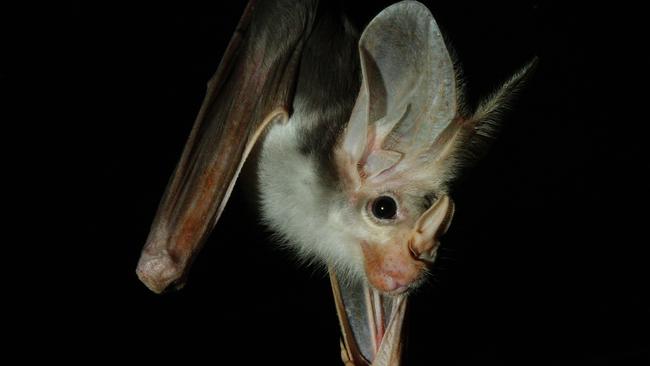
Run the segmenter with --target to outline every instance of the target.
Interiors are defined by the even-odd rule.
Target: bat
[[[256,166],[263,220],[299,258],[328,269],[342,333],[341,355],[347,365],[398,365],[402,357],[404,321],[408,306],[408,293],[422,283],[455,213],[449,190],[462,171],[482,155],[498,127],[498,117],[536,64],[536,58],[511,77],[500,88],[471,111],[463,101],[462,84],[439,28],[426,6],[414,1],[404,1],[385,8],[359,34],[337,6],[314,0],[249,1],[217,71],[208,84],[207,93],[178,164],[161,201],[136,270],[141,281],[155,293],[183,286],[189,267],[221,215],[244,163],[256,146],[261,150]]]

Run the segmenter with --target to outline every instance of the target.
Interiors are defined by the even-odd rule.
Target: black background
[[[13,29],[18,36],[32,24],[38,25],[38,36],[12,37],[18,50],[35,51],[24,75],[5,65],[1,79],[21,86],[7,93],[10,102],[24,94],[44,107],[22,109],[22,119],[34,109],[49,115],[41,138],[55,141],[59,170],[46,179],[63,190],[44,193],[62,198],[46,216],[62,222],[46,244],[57,258],[36,281],[25,275],[25,325],[15,338],[48,356],[93,363],[106,360],[187,361],[182,364],[224,364],[232,356],[240,364],[339,365],[338,325],[326,275],[297,265],[291,255],[274,246],[257,215],[254,193],[238,186],[218,225],[192,269],[187,286],[182,291],[161,296],[150,293],[136,278],[134,269],[160,198],[187,137],[203,97],[206,82],[214,72],[244,6],[243,1],[207,5],[153,5],[147,6],[69,5],[46,11]],[[649,355],[648,240],[643,231],[647,228],[645,106],[634,97],[646,98],[639,66],[645,66],[647,41],[637,17],[639,10],[609,5],[568,7],[563,3],[522,1],[515,5],[426,2],[462,64],[471,103],[475,103],[535,55],[540,56],[540,67],[505,119],[505,127],[489,154],[453,191],[458,211],[433,271],[435,278],[413,297],[407,365],[647,365]],[[347,6],[359,30],[390,1],[380,1],[367,5],[351,2]],[[23,83],[23,75],[32,76],[39,83]]]

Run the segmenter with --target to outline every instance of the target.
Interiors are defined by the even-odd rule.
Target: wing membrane
[[[303,47],[313,24],[315,6],[313,1],[250,1],[247,6],[215,76],[209,81],[207,93],[179,163],[162,199],[137,268],[138,277],[154,292],[161,292],[172,284],[181,285],[187,269],[216,223],[224,208],[239,173],[249,153],[268,123],[288,120]]]

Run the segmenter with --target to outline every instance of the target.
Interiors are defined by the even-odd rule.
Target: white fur
[[[263,143],[258,173],[263,218],[266,224],[280,236],[285,244],[294,250],[302,261],[314,264],[325,264],[334,265],[341,274],[358,278],[363,276],[363,262],[361,250],[351,230],[344,230],[353,226],[351,215],[345,207],[345,199],[342,194],[332,191],[320,180],[315,163],[311,158],[298,152],[298,127],[308,125],[296,113],[286,124],[278,124],[271,126]]]

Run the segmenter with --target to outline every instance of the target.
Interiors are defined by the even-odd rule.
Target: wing
[[[154,292],[160,293],[171,285],[180,286],[193,257],[197,254],[223,210],[247,156],[268,124],[287,121],[289,115],[303,48],[313,26],[316,15],[316,1],[260,1],[250,0],[216,73],[209,82],[207,93],[181,157],[160,204],[136,271],[143,283]]]
[[[341,346],[341,355],[345,365],[368,365],[379,366],[400,365],[405,344],[403,335],[408,303],[407,295],[391,296],[383,295],[365,283],[346,281],[342,281],[337,277],[335,268],[330,268],[329,272],[337,314],[339,321],[342,335]]]

